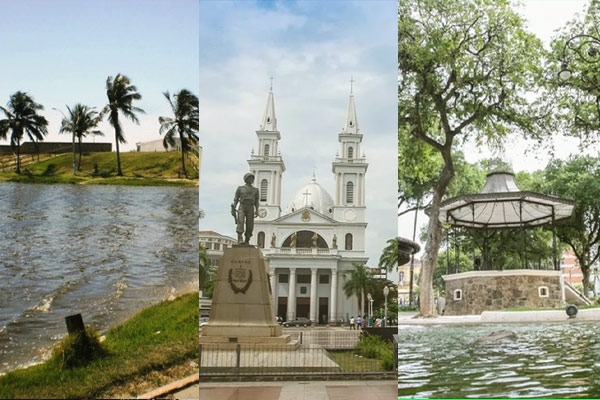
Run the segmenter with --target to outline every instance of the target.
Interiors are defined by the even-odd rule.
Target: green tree
[[[547,73],[546,78],[551,90],[548,91],[547,101],[554,106],[554,115],[560,124],[559,130],[567,135],[579,138],[582,145],[593,143],[600,139],[600,72],[598,65],[600,54],[598,46],[600,42],[600,2],[592,0],[581,15],[579,15],[565,26],[551,44],[552,52],[548,60],[546,68]],[[567,79],[560,79],[559,72],[566,69],[571,73]]]
[[[36,103],[32,97],[26,92],[18,91],[11,96],[6,107],[0,107],[7,118],[0,120],[0,138],[7,139],[8,132],[11,131],[10,141],[11,147],[16,148],[17,154],[17,159],[16,172],[20,174],[20,152],[21,142],[25,133],[32,142],[43,140],[45,135],[47,135],[47,127],[48,123],[45,118],[37,113],[45,108],[40,104]]]
[[[160,134],[164,135],[163,144],[166,149],[170,145],[175,147],[175,135],[178,135],[181,145],[181,150],[182,172],[187,179],[187,174],[185,164],[185,157],[186,153],[194,150],[195,146],[198,142],[199,116],[199,99],[187,89],[182,89],[178,93],[173,95],[173,100],[168,92],[163,93],[170,105],[175,117],[159,117],[160,129]]]
[[[440,155],[443,167],[436,180],[429,209],[428,235],[420,280],[420,317],[436,315],[432,282],[444,228],[438,218],[440,205],[448,187],[455,175],[453,152],[455,145],[469,141],[482,145],[498,146],[509,133],[520,132],[529,135],[541,132],[537,108],[531,107],[532,100],[526,96],[527,91],[534,93],[540,78],[542,46],[539,40],[524,30],[522,20],[511,8],[508,0],[489,0],[448,2],[435,0],[400,0],[398,30],[399,100],[399,127],[408,131],[410,135],[424,142]]]
[[[584,293],[587,295],[589,288],[590,267],[600,258],[600,184],[600,157],[576,155],[565,161],[555,159],[551,161],[545,169],[541,183],[543,192],[553,195],[574,199],[575,207],[571,218],[558,224],[556,231],[558,238],[571,247],[579,263],[583,276]]]
[[[70,132],[77,138],[79,146],[79,156],[77,166],[77,170],[80,170],[82,154],[82,139],[88,135],[93,135],[104,136],[103,132],[93,128],[96,128],[100,121],[100,116],[94,109],[82,104],[78,103],[72,109],[66,106],[69,114],[69,118],[63,118],[59,133]]]
[[[119,73],[115,77],[109,76],[106,81],[106,92],[108,100],[108,104],[102,109],[101,116],[108,115],[108,120],[115,130],[115,136],[117,160],[117,175],[122,176],[119,145],[126,143],[126,141],[121,123],[119,119],[119,113],[138,125],[139,123],[136,113],[144,113],[143,109],[132,105],[133,101],[141,99],[141,94],[139,94],[136,87],[130,83],[130,79],[126,76]]]
[[[344,275],[345,281],[343,287],[344,294],[347,298],[356,295],[361,309],[359,311],[361,315],[365,314],[365,299],[366,295],[373,286],[373,279],[371,271],[365,264],[355,264],[353,269]]]
[[[387,240],[385,249],[384,248],[380,257],[378,266],[386,268],[387,271],[392,271],[398,268],[399,255],[398,254],[398,239],[396,238]]]

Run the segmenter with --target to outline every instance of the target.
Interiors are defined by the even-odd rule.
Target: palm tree
[[[167,99],[174,114],[174,118],[168,117],[159,117],[160,129],[160,135],[164,134],[163,145],[165,149],[169,146],[175,146],[175,134],[178,134],[181,143],[182,165],[182,172],[187,179],[187,174],[185,166],[185,153],[193,149],[192,145],[198,144],[199,114],[199,99],[187,89],[182,89],[179,93],[175,94],[172,100],[169,92],[162,93]]]
[[[117,175],[121,176],[123,175],[121,167],[119,145],[121,143],[126,143],[122,127],[119,120],[119,112],[129,119],[137,124],[140,123],[135,113],[144,113],[143,109],[136,107],[132,105],[133,100],[140,100],[142,95],[137,92],[136,86],[130,84],[129,78],[119,73],[115,77],[109,76],[106,81],[106,91],[109,103],[103,109],[100,114],[101,117],[108,113],[108,120],[115,130],[115,135],[117,159],[118,168]]]
[[[347,298],[356,295],[361,306],[360,311],[361,315],[365,313],[365,295],[373,287],[373,280],[371,271],[365,264],[355,264],[354,269],[348,272],[344,277],[346,280],[343,286],[343,291]]]
[[[71,133],[78,139],[79,151],[79,157],[77,165],[77,170],[80,169],[82,154],[82,139],[89,134],[94,135],[104,136],[103,132],[92,129],[97,126],[101,119],[98,112],[94,111],[95,106],[91,108],[85,105],[77,103],[72,110],[67,106],[66,106],[69,113],[69,118],[63,118],[59,133],[67,132]]]
[[[385,267],[387,271],[391,272],[393,269],[398,267],[398,238],[394,238],[386,241],[387,245],[384,249],[380,257],[378,267]]]
[[[43,110],[43,106],[35,102],[31,96],[25,92],[18,91],[11,96],[6,108],[1,106],[0,108],[6,116],[6,119],[0,120],[0,138],[6,139],[9,131],[11,131],[11,136],[10,138],[11,146],[17,150],[17,161],[16,172],[20,175],[20,146],[25,132],[32,142],[43,140],[44,136],[48,133],[47,129],[48,121],[36,112]]]

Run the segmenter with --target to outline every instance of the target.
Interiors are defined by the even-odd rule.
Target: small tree
[[[20,175],[20,149],[23,136],[26,134],[32,142],[43,140],[45,135],[47,135],[47,127],[48,123],[45,118],[37,113],[45,108],[40,104],[36,103],[28,93],[18,91],[11,96],[6,108],[0,106],[7,119],[0,120],[0,138],[6,139],[9,131],[11,132],[10,141],[12,147],[16,148],[17,158],[16,172]]]

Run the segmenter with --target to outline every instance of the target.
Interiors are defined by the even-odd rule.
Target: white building
[[[299,189],[283,215],[281,201],[282,175],[286,168],[278,147],[281,135],[277,128],[273,94],[271,89],[260,128],[256,132],[258,140],[258,154],[252,154],[248,163],[260,193],[259,217],[255,221],[252,243],[262,249],[269,272],[276,316],[289,320],[304,316],[315,323],[336,324],[358,314],[356,295],[347,299],[343,292],[344,276],[356,264],[366,264],[368,259],[365,254],[365,231],[367,224],[365,217],[365,176],[368,165],[364,158],[360,158],[362,137],[358,127],[354,98],[351,91],[344,130],[338,135],[340,146],[332,164],[335,186],[333,197],[318,183],[315,176],[307,177],[308,184]]]
[[[175,142],[175,146],[168,145],[166,149],[164,146],[164,139],[159,139],[155,140],[146,142],[140,142],[136,143],[136,152],[162,152],[177,151],[181,151],[181,143],[180,138],[174,137]]]

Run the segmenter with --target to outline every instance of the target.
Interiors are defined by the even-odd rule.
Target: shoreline
[[[166,294],[143,306],[134,310],[130,310],[116,319],[105,328],[98,331],[102,341],[109,329],[122,324],[129,320],[142,311],[147,308],[165,301],[171,301],[183,295],[196,292],[199,292],[199,280],[194,280],[196,281],[186,282],[181,284],[176,287],[171,286],[168,290]],[[41,354],[40,360],[36,361],[30,361],[24,364],[17,365],[13,368],[0,372],[0,377],[6,375],[7,373],[28,368],[37,365],[41,364],[49,360],[52,354],[53,349],[67,336],[67,331],[54,342],[54,343],[47,347],[40,348],[39,350]]]
[[[418,326],[441,325],[482,325],[486,324],[529,323],[562,322],[574,323],[579,322],[600,322],[600,308],[592,308],[590,309],[580,309],[574,318],[569,317],[564,309],[556,310],[516,311],[485,311],[479,315],[440,316],[431,318],[416,318],[417,313],[410,315],[399,315],[398,322],[398,326]]]

